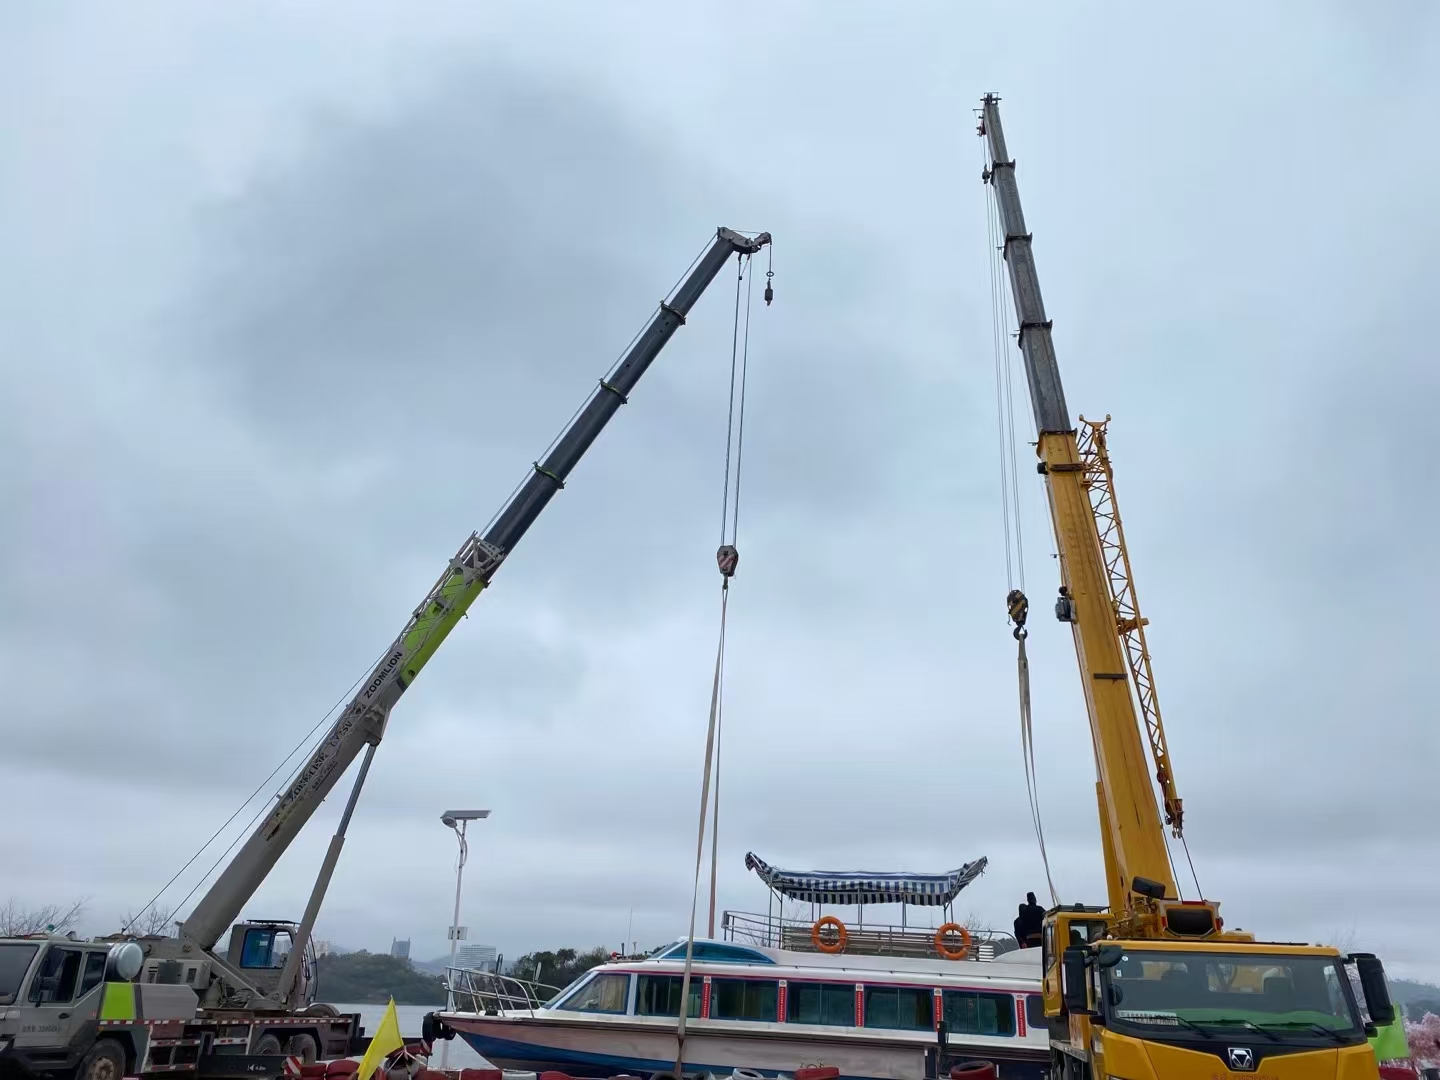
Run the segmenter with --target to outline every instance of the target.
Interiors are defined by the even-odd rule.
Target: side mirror
[[[1068,1013],[1087,1014],[1091,1012],[1088,991],[1087,957],[1085,948],[1071,947],[1065,950],[1062,957],[1062,999]]]
[[[1396,1011],[1389,993],[1382,962],[1373,954],[1352,954],[1369,1014],[1376,1025],[1382,1027],[1394,1023]]]

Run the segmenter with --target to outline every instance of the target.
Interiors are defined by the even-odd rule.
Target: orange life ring
[[[969,955],[971,946],[971,936],[966,928],[954,922],[943,924],[936,932],[933,939],[935,950],[943,958],[949,960],[959,960],[964,959]],[[950,949],[946,944],[945,939],[949,933],[958,933],[961,938],[962,944],[959,950]]]
[[[849,938],[845,926],[841,920],[832,915],[825,915],[818,919],[812,927],[811,936],[812,943],[819,952],[829,954],[835,954],[843,951]],[[826,943],[821,936],[821,929],[826,926],[833,926],[838,934],[837,939],[832,943]]]

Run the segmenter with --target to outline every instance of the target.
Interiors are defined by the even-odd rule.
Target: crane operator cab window
[[[288,929],[273,927],[251,927],[246,930],[240,960],[240,967],[254,969],[279,969],[284,967],[293,946],[292,932]]]
[[[1102,919],[1076,919],[1063,921],[1058,925],[1047,922],[1042,931],[1042,965],[1046,971],[1057,961],[1066,947],[1084,947],[1098,942],[1105,936],[1108,923]]]
[[[1069,923],[1067,947],[1087,946],[1098,941],[1106,934],[1107,924],[1104,920],[1077,920]]]

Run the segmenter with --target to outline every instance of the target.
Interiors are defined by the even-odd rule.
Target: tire
[[[75,1073],[76,1080],[122,1080],[126,1075],[126,1055],[124,1047],[117,1041],[108,1038],[97,1040],[82,1059]]]
[[[308,1033],[300,1033],[291,1037],[286,1048],[286,1053],[291,1056],[295,1056],[301,1059],[302,1064],[312,1064],[318,1059],[318,1047],[314,1036]]]
[[[280,1056],[283,1052],[281,1043],[278,1037],[272,1033],[266,1033],[255,1043],[251,1053],[257,1056]],[[89,1078],[81,1078],[81,1080],[89,1080]]]
[[[340,1015],[339,1011],[334,1005],[326,1003],[313,1003],[306,1008],[303,1012],[304,1016],[334,1018]]]

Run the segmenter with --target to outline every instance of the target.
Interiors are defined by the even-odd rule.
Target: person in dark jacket
[[[1045,910],[1038,904],[1034,892],[1028,892],[1026,899],[1026,903],[1019,905],[1017,918],[1014,922],[1015,937],[1022,948],[1040,945]]]

